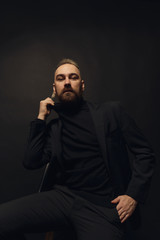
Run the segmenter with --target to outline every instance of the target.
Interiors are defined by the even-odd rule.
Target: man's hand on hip
[[[121,195],[119,196],[113,200],[112,199],[111,203],[116,204],[117,204],[116,208],[118,212],[121,223],[125,222],[128,218],[129,217],[132,215],[137,205],[137,201],[131,197],[127,195]]]

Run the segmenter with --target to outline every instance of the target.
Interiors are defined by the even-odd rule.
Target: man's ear
[[[81,87],[82,85],[82,91],[86,90],[85,89],[85,87],[84,80],[81,80],[81,85],[82,83]]]
[[[53,83],[53,92],[56,96],[56,92],[55,83]]]
[[[55,98],[56,94],[55,84],[53,82],[53,92],[51,98]]]

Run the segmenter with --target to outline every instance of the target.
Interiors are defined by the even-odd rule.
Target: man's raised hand
[[[49,97],[45,99],[40,101],[39,111],[38,118],[38,119],[45,120],[47,116],[51,113],[51,109],[49,108],[50,104],[52,106],[54,106],[54,101],[50,98]]]

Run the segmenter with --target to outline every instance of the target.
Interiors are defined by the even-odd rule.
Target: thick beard
[[[64,93],[60,94],[60,96],[58,97],[62,107],[65,109],[74,109],[78,107],[82,100],[82,91],[79,95],[74,92],[70,92],[72,93]]]

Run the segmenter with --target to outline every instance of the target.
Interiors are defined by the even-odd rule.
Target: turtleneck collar
[[[78,102],[74,103],[66,104],[61,104],[60,102],[59,107],[59,111],[64,113],[73,114],[77,113],[78,112],[83,109],[87,109],[88,107],[86,102],[82,97]]]

